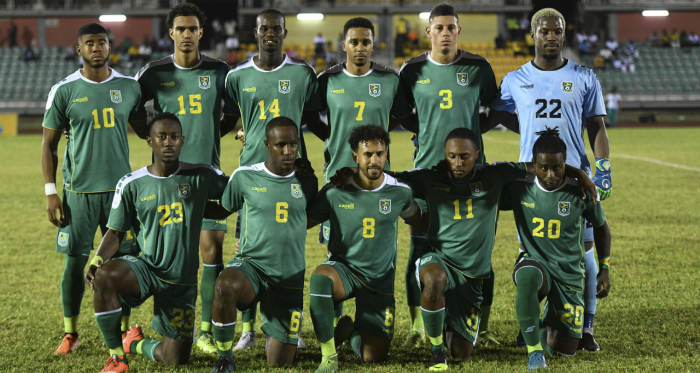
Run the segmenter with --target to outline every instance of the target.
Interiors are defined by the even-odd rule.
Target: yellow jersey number
[[[163,214],[159,221],[160,226],[163,226],[174,223],[180,223],[184,220],[183,207],[182,202],[177,202],[170,205],[171,206],[165,205],[158,206],[158,213],[163,212]],[[171,217],[171,210],[175,216]]]
[[[278,99],[274,99],[271,105],[269,106],[267,111],[273,113],[273,118],[276,118],[280,116],[280,112]],[[263,100],[259,101],[260,110],[260,114],[259,119],[263,120],[268,118],[267,117],[265,107],[265,102],[266,101]]]
[[[183,325],[185,329],[193,329],[195,316],[195,310],[188,310],[186,311],[182,309],[178,308],[174,308],[172,313],[176,316],[170,321],[170,325],[176,327],[183,327]]]
[[[386,308],[385,319],[385,326],[390,327],[392,327],[394,323],[395,309],[395,308],[390,306]]]
[[[102,111],[103,124],[105,128],[109,128],[114,127],[115,123],[115,116],[113,108],[104,108]],[[100,123],[98,112],[98,109],[93,109],[92,113],[94,121],[93,128],[97,129],[101,128]]]
[[[451,90],[443,90],[439,91],[439,96],[442,97],[444,102],[440,103],[440,108],[443,109],[448,109],[452,108],[453,104],[452,103],[452,94]]]
[[[375,219],[371,218],[364,218],[363,221],[363,227],[362,234],[363,238],[373,238],[375,234]]]
[[[192,114],[198,114],[202,113],[202,109],[201,100],[201,94],[197,94],[195,95],[189,95],[189,107],[190,105],[189,112]],[[184,99],[183,95],[178,97],[180,108],[178,115],[185,115],[186,111]]]
[[[290,332],[297,332],[299,329],[301,322],[301,313],[297,311],[296,311],[292,313],[289,329]]]
[[[354,106],[355,108],[359,108],[358,113],[356,119],[356,121],[362,121],[363,119],[363,113],[365,106],[365,102],[354,102]]]
[[[286,223],[288,220],[288,203],[284,202],[278,202],[276,205],[276,221],[279,223]]]
[[[584,310],[582,306],[577,306],[575,307],[567,303],[563,306],[567,312],[560,317],[561,321],[569,324],[573,323],[578,326],[582,325],[583,322]]]
[[[549,220],[548,225],[547,234],[548,238],[552,239],[556,239],[560,237],[560,232],[561,222],[558,220],[552,219],[554,220]],[[541,231],[544,227],[545,223],[544,219],[540,218],[534,217],[532,221],[534,224],[538,224],[538,226],[534,228],[532,233],[534,237],[544,237],[544,232]]]
[[[467,206],[467,214],[464,219],[470,219],[474,218],[472,203],[473,205],[472,199],[468,199],[466,202]],[[459,199],[458,199],[453,202],[453,203],[455,207],[455,212],[454,219],[457,220],[463,219],[460,213],[460,203]]]

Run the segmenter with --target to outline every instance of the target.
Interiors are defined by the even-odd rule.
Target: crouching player
[[[556,129],[548,129],[536,133],[541,136],[534,144],[533,153],[536,175],[514,181],[506,186],[502,197],[504,205],[512,207],[518,232],[526,251],[516,263],[513,273],[513,279],[517,287],[516,315],[529,352],[528,369],[546,367],[544,350],[551,354],[570,356],[575,354],[581,338],[584,313],[583,291],[585,279],[583,234],[586,220],[593,224],[595,245],[600,263],[600,270],[597,277],[598,298],[606,297],[610,290],[609,265],[611,238],[608,224],[597,196],[587,193],[585,200],[581,196],[575,180],[565,177],[566,145]],[[540,320],[540,301],[546,297],[544,319]]]
[[[196,165],[180,162],[179,157],[184,141],[181,125],[176,115],[162,112],[149,123],[147,142],[153,149],[154,163],[124,176],[117,185],[108,224],[109,230],[105,235],[89,268],[85,280],[94,291],[93,299],[96,320],[111,355],[102,372],[126,372],[129,368],[125,354],[139,354],[166,364],[186,364],[189,360],[194,337],[195,310],[199,264],[198,244],[206,200],[220,198],[228,180],[221,172],[207,165]],[[131,307],[138,307],[153,295],[155,313],[150,327],[163,336],[163,342],[145,339],[140,326],[132,327],[123,341],[120,329],[121,308],[120,300]],[[142,254],[138,257],[124,256],[111,261],[126,233],[133,226],[139,226],[143,239]]]
[[[305,271],[306,207],[316,196],[318,189],[318,180],[313,174],[305,177],[295,173],[295,164],[300,144],[300,139],[297,125],[290,118],[278,117],[268,122],[265,129],[268,154],[267,161],[238,168],[232,175],[224,192],[219,210],[213,215],[214,211],[207,210],[206,217],[221,219],[239,210],[241,215],[241,232],[240,251],[228,264],[217,280],[212,311],[212,320],[214,336],[220,356],[212,372],[235,372],[234,356],[232,349],[237,318],[237,309],[244,311],[256,306],[259,301],[266,341],[265,349],[268,363],[277,366],[292,365],[296,353],[302,318],[304,278]]]

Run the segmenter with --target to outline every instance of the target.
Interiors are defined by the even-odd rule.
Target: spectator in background
[[[598,40],[598,36],[594,32],[590,32],[588,36],[588,40],[591,46],[591,49],[593,49]]]
[[[622,62],[621,69],[623,73],[627,73],[629,70],[630,74],[635,72],[635,66],[633,57],[630,55],[626,55],[622,60]]]
[[[233,51],[237,51],[239,47],[240,46],[238,37],[234,35],[229,35],[231,36],[228,36],[225,43],[225,47],[227,48],[229,52]]]
[[[577,38],[579,39],[578,46],[579,53],[583,54],[581,55],[589,54],[591,49],[591,46],[585,33],[581,33],[581,37]]]
[[[526,56],[524,49],[524,42],[520,41],[512,41],[511,44],[512,49],[514,54],[514,56]]]
[[[129,56],[129,61],[133,61],[138,60],[139,56],[140,49],[137,45],[132,43],[130,47],[128,48],[127,53]]]
[[[408,34],[408,38],[410,46],[410,50],[413,52],[414,50],[418,49],[419,45],[419,34],[415,30],[411,30]]]
[[[689,36],[688,35],[689,45],[691,47],[696,47],[700,44],[700,40],[697,34],[696,34],[693,30]]]
[[[525,34],[529,34],[529,32],[531,28],[531,21],[527,13],[523,13],[523,14],[519,21],[519,30],[518,39],[523,40]]]
[[[237,37],[237,32],[236,27],[237,29],[237,23],[234,19],[230,19],[230,20],[224,22],[223,26],[224,30],[224,32],[227,38],[232,37]]]
[[[12,19],[11,21],[10,19],[10,27],[8,31],[9,47],[13,47],[17,46],[17,36],[18,30],[17,26]]]
[[[119,67],[121,60],[121,54],[117,52],[111,52],[109,56],[109,66],[113,68],[118,67]]]
[[[528,51],[531,56],[535,56],[535,42],[530,33],[526,33],[524,38]]]
[[[651,47],[660,47],[661,45],[661,38],[656,31],[657,30],[654,30],[649,38],[649,43]]]
[[[333,46],[331,41],[327,41],[326,46],[326,52],[325,57],[328,66],[334,66],[337,62],[335,52],[333,52]]]
[[[626,44],[625,45],[626,51],[625,49],[626,54],[630,55],[636,58],[640,57],[639,56],[639,52],[637,49],[637,44],[636,42],[632,40],[628,40]]]
[[[36,40],[31,40],[29,44],[27,44],[24,55],[24,61],[26,62],[31,61],[35,61],[39,60],[39,56],[37,51],[36,48]]]
[[[395,51],[395,55],[398,57],[405,57],[404,49],[404,44],[408,42],[408,33],[410,30],[410,25],[406,19],[402,17],[400,17],[396,25]]]
[[[610,93],[606,94],[606,104],[607,116],[608,120],[607,127],[616,127],[617,121],[619,110],[619,103],[622,97],[617,92],[616,86],[613,86]]]
[[[611,38],[606,42],[606,46],[610,51],[615,52],[617,51],[618,47],[618,42]]]
[[[621,70],[622,66],[622,61],[618,55],[616,53],[613,57],[613,68],[617,70]]]
[[[319,32],[317,36],[313,38],[314,48],[314,58],[325,58],[325,50],[326,38]]]
[[[141,45],[139,48],[139,57],[143,65],[143,61],[148,62],[151,60],[152,50],[150,38],[146,35],[143,40]]]
[[[67,61],[75,61],[77,57],[77,53],[75,47],[76,46],[69,46],[64,48],[64,60]],[[112,66],[112,64],[109,65]]]
[[[520,29],[518,21],[515,17],[510,17],[506,19],[506,24],[509,34],[510,40],[516,40],[520,31]]]
[[[680,48],[681,44],[680,43],[680,35],[677,30],[677,29],[674,28],[670,36],[670,43],[672,48]]]
[[[598,56],[603,58],[605,64],[610,64],[612,63],[613,51],[606,45],[599,51]]]
[[[687,32],[684,30],[683,30],[680,35],[680,44],[681,48],[685,48],[689,47],[689,38]]]
[[[498,34],[494,41],[495,50],[496,49],[505,49],[506,45],[506,41],[503,37],[502,35]]]
[[[663,29],[662,31],[662,35],[660,36],[661,46],[665,48],[670,47],[671,45],[671,40],[669,35],[666,29]]]
[[[603,70],[605,70],[606,66],[606,62],[604,58],[600,54],[596,56],[593,61],[594,67],[594,69]]]

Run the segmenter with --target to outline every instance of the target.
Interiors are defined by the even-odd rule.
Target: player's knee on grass
[[[183,365],[189,363],[193,343],[181,342],[171,338],[163,336],[163,341],[156,349],[155,354],[156,360],[157,360],[167,365]]]
[[[420,271],[419,275],[423,290],[422,293],[422,297],[425,298],[431,302],[437,302],[439,297],[441,297],[447,285],[447,275],[443,267],[436,263],[432,263],[424,266]]]
[[[474,345],[466,339],[456,332],[449,326],[445,336],[445,340],[447,348],[450,352],[450,355],[455,358],[465,360],[469,359],[473,350]]]
[[[387,359],[390,347],[391,341],[381,338],[375,336],[362,331],[360,331],[361,341],[362,360],[366,363],[373,363],[385,361]]]
[[[575,355],[577,350],[580,339],[571,337],[566,333],[551,327],[547,325],[547,342],[551,349],[560,354],[567,356],[571,356]]]
[[[200,234],[200,240],[199,244],[203,262],[206,264],[219,264],[223,262],[223,244],[225,236],[225,231],[202,230]]]
[[[290,344],[284,343],[266,335],[266,342],[265,351],[268,364],[275,367],[288,366],[294,363],[295,356],[297,348],[297,344]]]

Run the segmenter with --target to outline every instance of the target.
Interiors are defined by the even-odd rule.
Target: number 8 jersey
[[[539,136],[535,133],[544,130],[545,126],[550,128],[559,127],[559,135],[567,147],[567,164],[581,169],[590,174],[590,164],[586,156],[582,132],[582,119],[606,115],[600,84],[592,70],[565,59],[564,65],[556,70],[548,71],[542,70],[531,61],[505,76],[501,84],[501,97],[493,101],[491,109],[513,113],[517,109],[521,136],[520,149],[520,162],[528,162],[532,160],[532,149]]]

